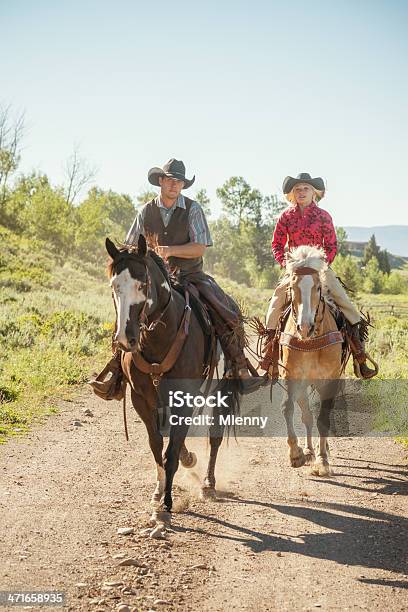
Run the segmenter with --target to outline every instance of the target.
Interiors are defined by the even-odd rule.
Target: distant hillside
[[[387,225],[383,226],[365,227],[346,226],[344,228],[347,233],[348,240],[361,242],[364,241],[368,241],[372,234],[375,234],[377,244],[383,249],[387,249],[388,252],[399,256],[408,257],[408,225]]]

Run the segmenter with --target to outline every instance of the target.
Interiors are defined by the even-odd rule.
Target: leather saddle
[[[184,299],[184,292],[186,288],[190,295],[190,305],[199,322],[203,332],[207,336],[211,335],[213,326],[209,312],[206,305],[201,300],[197,288],[191,283],[185,283],[171,282],[172,286]]]

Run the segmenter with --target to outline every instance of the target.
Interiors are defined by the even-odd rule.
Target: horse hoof
[[[166,539],[166,534],[164,525],[160,524],[158,524],[151,532],[149,536],[152,539],[162,539],[160,540]]]
[[[184,467],[190,469],[196,466],[197,462],[197,455],[193,452],[189,452],[184,460],[182,458],[181,462],[183,466]]]
[[[314,464],[316,458],[315,453],[311,450],[307,448],[304,451],[305,461],[305,465],[309,466]]]
[[[325,477],[332,475],[332,471],[330,467],[329,463],[327,459],[318,458],[318,459],[314,464],[311,470],[311,473],[316,476]]]
[[[215,487],[205,486],[203,486],[201,490],[201,498],[204,499],[216,499],[216,492]]]
[[[291,467],[295,468],[299,468],[305,465],[306,459],[304,454],[302,448],[299,447],[297,451],[296,456],[294,453],[289,455]]]

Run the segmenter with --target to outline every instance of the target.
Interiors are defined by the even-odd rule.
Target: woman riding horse
[[[295,178],[288,176],[283,183],[283,191],[290,205],[281,214],[276,225],[272,242],[272,253],[283,268],[286,264],[285,247],[287,243],[290,249],[301,246],[315,246],[323,248],[329,265],[333,262],[337,251],[337,239],[332,219],[329,213],[318,206],[319,201],[324,197],[325,191],[324,181],[321,177],[313,178],[307,173],[301,173]],[[352,329],[351,348],[354,358],[355,372],[361,377],[367,379],[372,377],[378,372],[369,368],[366,362],[367,356],[360,336],[361,316],[357,309],[351,301],[332,269],[328,267],[326,274],[327,286],[334,301],[350,324]],[[262,369],[266,370],[271,378],[275,379],[279,376],[278,367],[279,344],[276,338],[276,329],[284,307],[290,278],[286,273],[276,288],[270,302],[266,318],[267,337],[263,351],[264,355],[260,365]]]

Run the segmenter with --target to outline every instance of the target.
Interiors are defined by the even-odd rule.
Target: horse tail
[[[225,406],[223,403],[218,409],[218,413],[223,419],[224,426],[228,440],[232,431],[235,439],[237,439],[236,432],[235,417],[240,414],[241,404],[241,384],[239,379],[223,377],[217,385],[215,391],[219,391],[222,396],[225,397]]]

